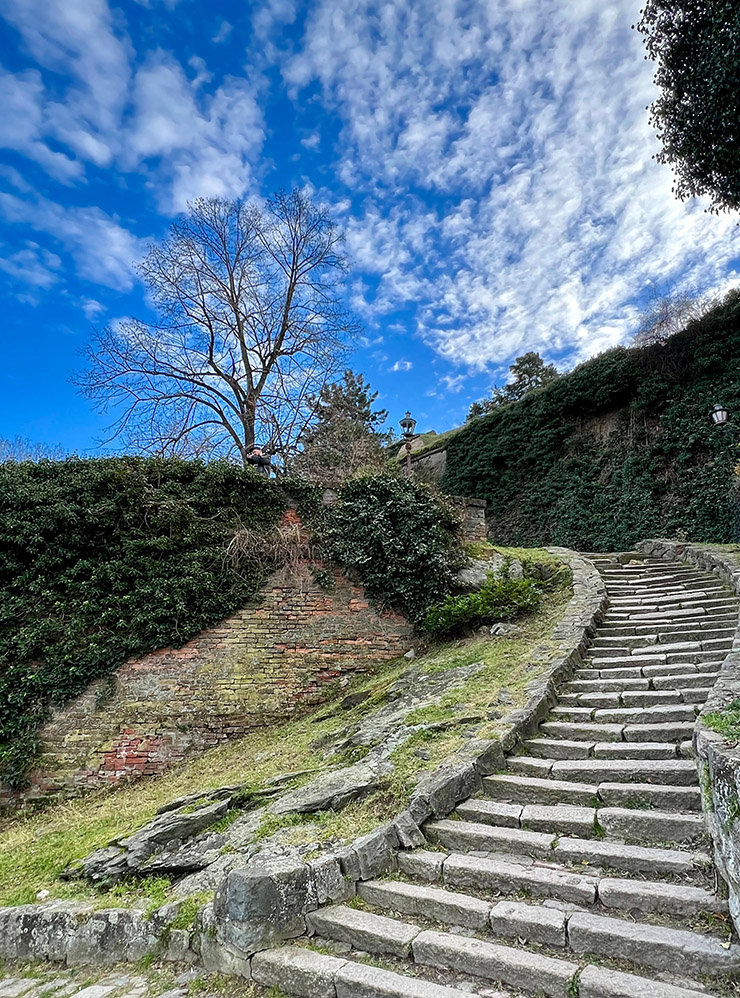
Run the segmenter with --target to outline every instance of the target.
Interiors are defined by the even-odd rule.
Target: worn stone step
[[[495,936],[505,939],[520,939],[540,945],[562,948],[567,946],[566,924],[568,915],[565,911],[540,905],[530,904],[514,901],[502,901],[492,907],[490,914],[490,926]]]
[[[594,665],[587,670],[581,670],[577,673],[575,678],[582,679],[600,679],[604,680],[629,679],[644,679],[641,666],[598,668],[598,661]]]
[[[519,804],[502,803],[483,798],[470,798],[457,806],[456,812],[461,819],[468,822],[488,824],[501,827],[517,828],[521,827],[521,816],[525,805]]]
[[[651,679],[662,676],[693,675],[697,675],[699,671],[696,665],[691,663],[678,664],[666,664],[644,666],[642,671],[644,676]]]
[[[522,891],[533,897],[546,898],[583,905],[595,904],[597,879],[555,867],[519,864],[499,859],[461,854],[452,854],[445,859],[442,865],[442,875],[445,886],[457,889],[470,889],[487,893],[515,894]]]
[[[598,810],[598,823],[610,838],[621,838],[628,842],[667,843],[686,843],[703,841],[706,837],[706,829],[703,817],[698,814],[683,814],[678,812],[638,809],[603,807]]]
[[[581,706],[589,708],[606,707],[616,707],[620,705],[621,701],[621,694],[617,691],[606,693],[592,693],[568,694],[561,696],[560,701],[567,705],[571,696],[575,699],[575,706]]]
[[[703,705],[706,701],[712,690],[710,685],[705,687],[697,687],[685,688],[681,690],[681,696],[684,702],[696,705]]]
[[[411,977],[376,966],[347,961],[335,977],[336,998],[470,998],[470,992],[429,982],[417,977]],[[309,998],[316,998],[315,992]]]
[[[359,897],[373,907],[415,917],[430,919],[442,923],[473,929],[480,929],[488,927],[492,904],[475,897],[441,888],[400,881],[369,881],[357,883]]]
[[[526,950],[504,946],[464,936],[428,931],[416,937],[413,947],[414,958],[417,964],[462,972],[488,981],[492,981],[530,993],[544,994],[550,998],[570,998],[578,968],[577,964]]]
[[[649,681],[645,678],[631,678],[619,677],[608,679],[599,676],[598,678],[580,679],[571,681],[564,686],[564,691],[568,693],[601,693],[616,692],[620,693],[625,690],[649,690]]]
[[[562,739],[568,741],[622,741],[623,724],[590,723],[582,723],[556,720],[543,722],[538,730],[547,737],[555,739]]]
[[[592,715],[593,709],[585,706],[579,707],[557,705],[550,710],[550,717],[554,720],[568,720],[589,721]]]
[[[674,742],[618,742],[603,742],[595,744],[592,752],[593,758],[610,759],[672,759],[678,757],[678,745]]]
[[[711,687],[719,679],[721,672],[716,672],[657,675],[651,676],[651,684],[656,691],[663,690],[676,690],[693,688],[697,686],[705,685]],[[701,681],[697,682],[697,677],[701,677]]]
[[[599,785],[598,794],[602,804],[610,807],[643,808],[655,808],[659,810],[701,812],[701,796],[699,787],[681,787],[644,783],[605,782]]]
[[[386,954],[402,958],[410,956],[412,940],[421,932],[420,927],[383,916],[342,905],[337,905],[312,911],[306,918],[310,934],[346,943],[358,950],[378,954]]]
[[[677,918],[690,918],[695,916],[697,912],[705,911],[711,913],[726,914],[729,910],[728,903],[720,898],[714,893],[701,887],[665,881],[658,881],[604,877],[598,880],[598,899],[601,905],[611,910],[632,911],[648,914],[659,914]]]
[[[579,998],[711,998],[706,992],[672,985],[661,981],[646,978],[589,964],[581,973],[579,979]]]
[[[653,742],[657,741],[681,743],[692,738],[694,729],[694,722],[680,722],[676,723],[636,724],[624,726],[623,737],[626,742]]]
[[[733,945],[726,949],[718,938],[685,930],[639,922],[634,922],[583,912],[576,912],[568,919],[568,938],[570,947],[576,954],[596,954],[656,969],[720,976],[740,969],[740,947]]]
[[[719,653],[713,649],[709,651],[671,652],[666,653],[666,659],[668,664],[691,664],[702,665],[706,667],[713,666],[717,669],[719,669],[725,657],[725,653]]]
[[[698,777],[696,767],[693,761],[680,759],[665,760],[625,759],[614,760],[593,758],[584,760],[556,760],[552,765],[552,777],[556,780],[573,780],[583,783],[620,782],[647,782],[652,779],[664,785],[691,786],[698,784]]]
[[[535,832],[519,828],[501,827],[459,820],[444,819],[427,823],[424,828],[425,835],[429,841],[440,845],[452,852],[496,852],[507,855],[530,856],[537,858],[552,858],[552,851],[556,836],[552,833]]]
[[[534,776],[542,778],[549,776],[552,768],[552,760],[550,759],[525,756],[509,756],[506,761],[507,770],[513,773],[518,773],[529,776]]]
[[[457,807],[457,815],[465,821],[504,827],[522,828],[537,832],[550,832],[556,834],[568,834],[586,837],[595,833],[595,808],[570,805],[541,805],[537,804],[525,805],[500,804],[485,799],[472,798]]]
[[[531,755],[540,758],[552,760],[557,759],[585,759],[591,755],[595,743],[586,741],[572,741],[563,739],[541,738],[535,738],[524,741],[524,746]]]
[[[560,837],[555,848],[555,858],[566,864],[587,863],[596,867],[628,873],[661,873],[687,877],[701,874],[711,866],[711,859],[707,854],[697,851],[684,851],[626,844],[605,839],[600,840]]]
[[[660,705],[642,708],[596,708],[593,717],[595,723],[628,725],[686,722],[695,721],[696,713],[691,704],[677,704],[664,706]]]
[[[669,688],[654,690],[653,689],[646,691],[626,691],[621,696],[621,704],[625,707],[644,707],[676,704],[685,702],[678,690]]]

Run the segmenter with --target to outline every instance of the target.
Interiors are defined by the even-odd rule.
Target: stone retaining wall
[[[703,720],[707,715],[721,710],[736,701],[740,701],[740,621],[732,648],[722,663],[720,676],[709,695],[695,726],[694,747],[698,763],[704,814],[713,841],[716,866],[729,887],[730,910],[736,927],[740,932],[740,746],[737,741],[729,740],[707,726]],[[640,551],[650,556],[666,560],[687,562],[700,570],[716,575],[730,588],[740,595],[740,551],[729,551],[702,545],[662,540],[649,540],[637,545]]]
[[[201,752],[255,728],[292,715],[304,705],[317,703],[335,691],[342,678],[404,653],[413,643],[412,625],[396,614],[379,615],[368,603],[361,588],[350,583],[337,569],[328,573],[333,582],[328,591],[315,579],[315,566],[305,562],[295,570],[282,570],[269,580],[259,605],[246,608],[177,649],[167,648],[125,663],[112,678],[94,682],[85,693],[55,714],[42,730],[43,755],[28,791],[20,795],[0,788],[0,802],[32,801],[157,774],[190,755]]]

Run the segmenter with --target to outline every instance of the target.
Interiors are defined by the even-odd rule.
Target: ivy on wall
[[[695,541],[722,543],[737,540],[737,502],[732,475],[738,456],[735,436],[712,426],[707,413],[717,401],[729,407],[740,427],[740,292],[732,292],[713,311],[664,343],[648,347],[611,350],[585,363],[546,388],[533,391],[522,400],[471,422],[449,441],[446,473],[441,486],[449,493],[487,499],[491,535],[494,542],[522,546],[556,544],[596,551],[628,549],[645,536],[686,536]]]
[[[209,463],[125,457],[109,459],[0,463],[0,774],[12,785],[23,786],[25,772],[38,747],[38,729],[52,708],[81,693],[92,680],[110,673],[125,660],[168,645],[180,645],[240,607],[259,590],[265,572],[241,565],[238,572],[231,570],[224,557],[225,545],[239,526],[272,527],[287,504],[283,491],[263,477],[222,462]]]

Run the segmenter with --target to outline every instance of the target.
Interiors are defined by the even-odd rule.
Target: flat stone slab
[[[592,742],[601,741],[622,741],[623,724],[615,724],[583,723],[556,720],[543,722],[540,726],[540,730],[545,736],[567,740],[583,740]]]
[[[411,925],[389,918],[340,905],[314,911],[307,916],[307,922],[312,933],[339,941],[348,943],[355,949],[372,953],[387,954],[403,958],[410,954],[412,941],[421,931],[419,927]]]
[[[675,986],[662,982],[604,968],[589,965],[582,972],[579,979],[579,998],[708,998],[707,993]]]
[[[458,852],[474,851],[495,852],[544,858],[550,858],[555,838],[555,834],[530,831],[518,828],[499,827],[483,824],[445,819],[428,823],[425,827],[425,834],[430,841],[441,844],[444,848]]]
[[[521,817],[521,826],[536,831],[554,832],[558,834],[579,835],[592,835],[595,831],[596,809],[589,807],[582,807],[570,805],[526,805],[523,809]]]
[[[594,746],[594,742],[572,741],[561,739],[538,738],[525,741],[524,746],[533,756],[550,759],[585,759],[589,757]]]
[[[635,842],[688,842],[699,839],[706,835],[706,828],[703,816],[696,814],[683,814],[679,812],[618,808],[601,808],[598,812],[598,821],[609,837],[620,838]]]
[[[485,799],[472,798],[457,806],[456,813],[465,821],[495,825],[501,827],[508,827],[519,828],[523,805],[497,802]]]
[[[397,858],[400,871],[406,874],[428,882],[439,882],[442,877],[443,864],[447,858],[447,853],[417,849],[409,852],[400,851]]]
[[[566,912],[561,910],[511,901],[503,901],[495,904],[490,913],[490,924],[494,934],[506,938],[516,938],[541,944],[562,947],[566,947]]]
[[[648,881],[613,878],[601,878],[598,885],[599,900],[605,907],[629,911],[634,910],[680,917],[692,917],[699,911],[715,912],[723,914],[728,911],[728,904],[711,892],[699,887],[658,881]]]
[[[524,890],[534,897],[548,898],[585,905],[593,904],[596,896],[596,879],[567,871],[536,865],[528,866],[476,856],[462,855],[452,855],[445,861],[443,874],[445,884],[452,887],[505,893],[509,894]]]
[[[583,784],[574,782],[502,775],[483,778],[484,792],[493,799],[525,804],[530,803],[592,805],[597,798],[599,788],[594,784]]]
[[[718,975],[740,970],[740,947],[734,944],[726,949],[720,940],[715,937],[685,930],[653,925],[643,922],[638,923],[582,912],[577,912],[570,917],[568,924],[569,947],[576,953],[593,953],[627,961],[654,969]]]
[[[617,743],[603,742],[595,744],[593,754],[594,758],[611,759],[672,759],[677,757],[677,743],[665,742],[623,742]]]
[[[693,722],[695,718],[695,712],[690,705],[682,704],[663,706],[656,706],[644,708],[598,709],[594,711],[594,720],[610,724],[632,725],[641,724]]]
[[[605,782],[599,785],[599,797],[605,805],[619,807],[655,807],[662,810],[681,811],[701,811],[701,794],[698,787],[678,787],[641,783],[627,784]]]
[[[527,951],[493,944],[481,940],[435,932],[423,932],[415,939],[413,950],[416,962],[424,965],[454,970],[530,992],[541,992],[552,998],[568,998],[570,986],[578,969],[577,964]]]
[[[674,759],[665,761],[632,759],[617,760],[589,759],[556,761],[552,767],[552,775],[554,779],[574,780],[593,783],[610,782],[646,782],[651,779],[664,785],[674,785],[685,786],[698,785],[698,778],[695,764],[689,760]]]
[[[484,928],[488,923],[492,904],[477,898],[439,888],[396,881],[370,881],[358,883],[358,895],[370,905],[403,914],[432,919],[443,923],[475,929]]]
[[[347,961],[293,945],[259,952],[253,956],[251,964],[252,977],[254,981],[267,987],[278,988],[286,993],[304,998],[335,998],[335,977]]]
[[[574,838],[561,838],[556,846],[555,856],[562,861],[571,863],[585,862],[602,867],[637,873],[649,873],[658,871],[678,875],[689,874],[711,862],[705,854],[624,844],[605,840],[585,840]]]
[[[336,998],[470,998],[470,993],[400,974],[381,968],[347,961],[338,973],[335,981],[336,989]]]
[[[625,742],[652,742],[657,741],[678,743],[692,738],[695,721],[685,722],[625,725],[623,732]]]

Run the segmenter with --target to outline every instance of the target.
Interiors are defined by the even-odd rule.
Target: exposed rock
[[[458,571],[454,579],[454,588],[461,592],[473,592],[481,588],[488,580],[490,576],[500,577],[504,569],[505,559],[497,553],[493,553],[488,559],[471,561],[469,565]]]
[[[367,763],[363,761],[352,766],[324,774],[306,786],[293,791],[275,802],[268,808],[272,814],[305,813],[326,810],[339,810],[348,803],[359,799],[378,789],[386,783],[385,777],[393,770],[393,766],[386,762]]]
[[[505,622],[500,622],[492,625],[489,632],[491,636],[504,637],[511,637],[522,633],[522,628],[516,624]]]

